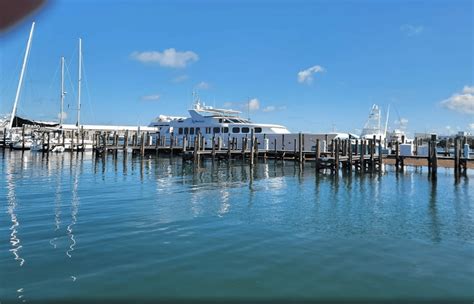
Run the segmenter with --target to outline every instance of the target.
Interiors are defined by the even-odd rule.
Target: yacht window
[[[184,134],[187,135],[189,130],[186,126],[184,129]]]
[[[232,130],[233,133],[239,133],[240,132],[240,128],[238,127],[233,127]]]
[[[196,127],[196,134],[199,134],[200,132],[200,128],[198,127]]]
[[[219,119],[219,123],[222,123],[223,120],[221,119]]]
[[[261,133],[262,132],[262,128],[260,127],[255,127],[254,131],[255,129],[255,133]]]
[[[249,128],[247,127],[243,127],[242,129],[242,133],[249,133]]]
[[[178,130],[178,134],[181,135],[183,134],[183,128],[179,128]]]
[[[210,134],[211,132],[211,128],[210,127],[206,127],[206,134]]]
[[[190,130],[190,133],[188,134],[193,135],[194,135],[194,128],[190,128],[189,132]]]
[[[223,127],[223,131],[221,132],[225,133],[229,133],[229,128],[227,127]]]
[[[220,133],[220,128],[218,127],[214,127],[213,129],[213,133]]]

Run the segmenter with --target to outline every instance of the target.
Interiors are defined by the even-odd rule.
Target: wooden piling
[[[254,130],[252,127],[251,131],[251,135],[250,152],[250,165],[253,166],[254,162],[254,151],[255,141]]]
[[[454,143],[454,170],[455,176],[459,176],[460,170],[460,149],[459,138],[455,138]]]
[[[335,174],[338,174],[339,168],[339,149],[340,141],[341,140],[338,139],[334,140],[334,145],[335,145],[333,150],[335,150],[334,153],[334,168]]]
[[[315,160],[315,167],[317,173],[319,171],[320,163],[320,139],[316,139]]]
[[[362,139],[361,142],[360,159],[360,170],[363,174],[365,171],[365,139]]]
[[[349,150],[348,148],[348,165],[347,163],[348,168],[347,168],[349,172],[352,172],[353,158],[352,147],[352,143],[350,138],[348,141]]]
[[[301,132],[299,132],[298,137],[298,160],[301,164],[303,161],[303,147],[302,149],[303,141],[303,136]]]
[[[128,143],[128,130],[125,130],[124,139],[123,149],[125,153],[127,151]]]
[[[378,169],[380,173],[382,170],[382,165],[383,161],[382,156],[382,138],[381,135],[379,139],[378,143],[379,141],[378,152]]]
[[[47,151],[50,151],[50,132],[48,132],[47,135]]]
[[[215,147],[216,146],[215,141],[215,135],[213,135],[212,140],[212,148],[211,153],[212,159],[214,162],[216,152]]]
[[[374,156],[375,150],[375,146],[376,136],[374,135],[372,139],[370,141],[370,152],[371,172],[374,172],[375,170],[375,160]]]
[[[25,149],[25,125],[22,125],[22,151],[26,150]]]
[[[433,134],[431,137],[431,148],[432,150],[430,154],[431,156],[431,162],[432,166],[431,173],[431,177],[434,179],[436,179],[437,175],[437,168],[438,164],[437,157],[437,153],[436,146],[437,138],[436,134]]]
[[[143,132],[141,133],[140,148],[140,155],[143,157],[145,153],[145,133]]]
[[[398,171],[400,168],[400,157],[399,144],[398,140],[395,144],[395,155],[396,159],[395,162],[396,170]]]

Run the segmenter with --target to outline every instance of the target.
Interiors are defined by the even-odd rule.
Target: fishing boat
[[[381,108],[377,105],[373,104],[369,113],[368,118],[361,133],[360,138],[365,139],[373,139],[374,135],[377,140],[382,139],[380,140],[385,141],[387,132],[388,116],[388,110],[387,112],[387,116],[384,130],[383,128],[382,130],[381,121],[382,116],[381,112]]]

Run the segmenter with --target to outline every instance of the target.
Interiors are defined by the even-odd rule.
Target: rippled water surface
[[[196,299],[268,300],[281,299],[387,300],[396,299],[451,299],[474,300],[474,188],[472,171],[456,183],[450,170],[439,169],[437,183],[430,182],[425,169],[410,169],[402,174],[395,174],[391,168],[381,175],[315,175],[313,165],[309,163],[302,169],[292,162],[270,161],[258,163],[253,170],[240,162],[206,162],[199,168],[170,157],[140,159],[120,155],[97,159],[89,154],[63,154],[44,156],[40,153],[0,151],[0,301],[24,302],[39,300]]]

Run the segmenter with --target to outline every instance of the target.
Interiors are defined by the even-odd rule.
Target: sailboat
[[[19,98],[20,96],[22,86],[27,64],[31,47],[32,40],[35,26],[35,22],[33,22],[31,27],[23,62],[19,80],[16,93],[12,111],[8,124],[8,128],[9,134],[8,139],[12,148],[15,149],[30,149],[33,142],[31,136],[28,137],[17,134],[14,134],[13,130]]]

